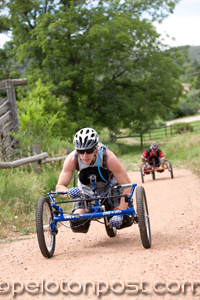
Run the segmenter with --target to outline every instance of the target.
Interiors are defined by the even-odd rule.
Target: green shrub
[[[177,123],[173,124],[172,129],[173,127],[173,132],[175,132],[177,134],[181,134],[187,132],[193,132],[194,130],[192,125],[187,123],[181,122],[182,123]]]

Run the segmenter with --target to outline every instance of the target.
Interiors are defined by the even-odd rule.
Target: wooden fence
[[[168,140],[174,136],[178,134],[189,132],[196,132],[196,133],[200,132],[200,121],[189,122],[191,123],[182,122],[178,123],[178,122],[167,126],[163,126],[149,129],[148,131],[141,133],[137,133],[125,136],[124,135],[118,136],[114,136],[112,141],[116,141],[117,139],[134,138],[135,138],[135,142],[141,143],[140,144],[140,146],[143,147],[143,144],[150,143],[153,141],[159,141],[163,142]]]
[[[6,80],[0,81],[0,90],[6,90],[7,96],[8,97],[2,98],[0,100],[0,131],[7,131],[7,132],[11,130],[17,131],[18,130],[19,122],[17,110],[16,100],[15,91],[15,86],[26,85],[27,85],[27,79],[12,79],[10,80]]]
[[[17,131],[18,131],[19,122],[17,110],[15,91],[15,86],[27,85],[27,79],[11,79],[9,80],[4,80],[0,81],[0,90],[6,90],[6,97],[0,99],[0,143],[1,151],[5,157],[5,158],[9,156],[12,151],[12,147],[9,146],[13,143],[13,140],[8,133],[12,130],[16,132]]]
[[[25,158],[10,162],[0,162],[0,169],[16,168],[26,164],[32,163],[36,163],[35,162],[39,165],[34,169],[36,170],[40,169],[41,164],[47,163],[55,161],[60,161],[66,158],[67,156],[67,155],[65,156],[53,158],[48,158],[47,160],[48,154],[49,153],[45,152],[40,154],[39,154],[29,157]]]

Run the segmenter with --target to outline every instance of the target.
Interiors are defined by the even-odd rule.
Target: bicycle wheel
[[[117,233],[117,229],[115,227],[111,227],[108,225],[107,224],[107,220],[109,223],[109,219],[111,218],[104,218],[104,222],[107,234],[109,237],[115,237]]]
[[[152,178],[154,181],[155,179],[155,172],[153,171],[151,172]]]
[[[142,186],[138,186],[136,190],[136,200],[137,208],[138,222],[140,233],[141,240],[144,247],[145,248],[150,248],[151,246],[151,237],[150,222],[147,204],[146,196],[144,188]]]
[[[53,215],[52,210],[49,199],[46,197],[40,197],[37,203],[36,212],[36,229],[39,246],[40,250],[44,257],[49,258],[53,256],[55,248],[55,236],[51,231],[51,223],[53,219]]]
[[[140,171],[141,175],[142,183],[144,183],[144,177],[143,179],[144,174],[143,176],[143,170],[141,165],[140,167]]]
[[[173,170],[171,161],[169,161],[169,170],[171,174],[171,178],[173,179],[174,178],[173,174]]]

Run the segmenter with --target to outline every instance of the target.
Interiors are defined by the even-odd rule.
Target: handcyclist
[[[163,170],[164,162],[165,158],[163,153],[159,148],[158,144],[155,142],[153,142],[150,147],[151,148],[146,149],[142,154],[141,159],[143,163],[146,163],[145,170],[147,170],[146,174],[150,174],[150,172],[148,172],[149,168],[150,170],[153,164],[155,166],[159,169],[156,171],[161,172],[165,171]]]
[[[99,142],[99,137],[96,131],[91,128],[83,128],[75,134],[73,142],[75,149],[67,157],[65,161],[56,187],[56,191],[68,191],[68,195],[72,198],[80,197],[80,191],[83,191],[86,197],[93,198],[94,196],[92,188],[93,188],[90,177],[93,173],[96,177],[97,195],[103,197],[107,196],[112,184],[131,184],[131,181],[125,169],[113,152],[106,148],[106,146]],[[108,210],[125,209],[129,206],[125,201],[124,197],[118,198],[118,190],[113,195],[117,197],[115,198],[108,199],[109,204]],[[75,221],[74,220],[70,222],[70,226],[74,232],[81,232],[85,233],[88,231],[91,221],[85,222],[79,220]],[[119,229],[125,227],[130,226],[125,218],[121,215],[115,215],[110,220],[110,226],[115,227]],[[83,214],[87,212],[86,201],[79,201],[74,203],[72,210],[73,214]],[[78,188],[73,188],[69,189],[67,188],[73,176],[75,170],[79,170],[78,177]],[[130,188],[124,188],[124,194],[130,194]],[[127,223],[127,226],[123,223]]]

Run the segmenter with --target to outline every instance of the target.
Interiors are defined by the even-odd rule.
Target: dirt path
[[[31,239],[0,245],[0,265],[1,279],[11,285],[6,294],[0,294],[0,299],[15,299],[12,295],[14,289],[19,290],[21,286],[29,281],[35,281],[35,290],[39,291],[35,294],[27,290],[29,286],[24,287],[23,292],[15,292],[16,299],[82,299],[128,299],[132,300],[143,299],[200,299],[197,295],[200,291],[200,224],[200,188],[199,179],[188,170],[178,170],[174,169],[174,179],[171,179],[169,171],[156,175],[156,180],[152,180],[150,176],[145,176],[145,181],[143,185],[146,191],[149,209],[152,235],[152,249],[143,249],[140,238],[138,225],[119,231],[114,239],[107,236],[103,225],[93,221],[88,234],[74,234],[69,229],[61,227],[57,236],[55,255],[50,259],[45,259],[40,253],[37,242],[36,235],[31,235]],[[189,285],[184,295],[182,291],[185,281],[192,282],[199,282],[193,296]],[[130,173],[131,180],[142,186],[139,172]],[[92,282],[87,293],[83,290],[85,282]],[[49,293],[50,287],[59,292]],[[7,286],[1,284],[0,291]],[[162,284],[153,286],[155,282],[159,282]],[[51,287],[49,282],[56,282]],[[40,289],[36,287],[37,283],[40,284]],[[113,281],[119,283],[112,286]],[[162,289],[159,294],[156,289]],[[91,285],[96,284],[95,290]],[[19,281],[18,285],[12,283]],[[77,294],[79,287],[81,291]],[[175,290],[180,291],[174,294]],[[173,285],[168,284],[173,281]],[[137,292],[137,288],[142,290]]]
[[[183,122],[188,123],[195,121],[199,121],[200,119],[200,115],[198,115],[194,116],[186,117],[182,118],[169,121],[166,122],[167,126],[171,125],[171,124]]]

